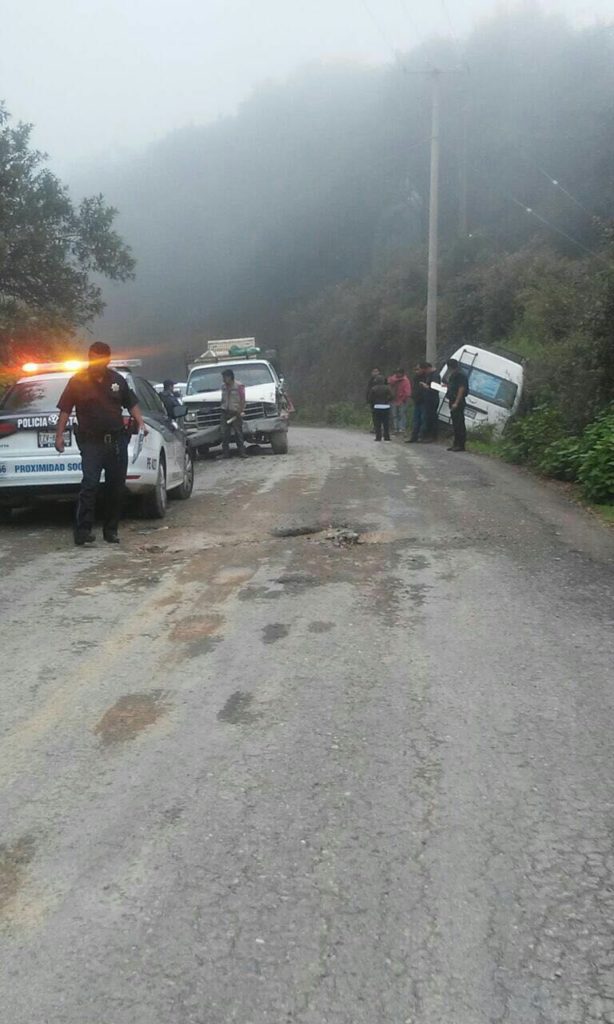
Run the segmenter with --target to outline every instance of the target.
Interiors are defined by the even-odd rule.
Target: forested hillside
[[[430,67],[451,71],[442,78],[442,130],[440,338],[442,352],[465,338],[518,349],[529,355],[535,401],[541,388],[566,387],[573,378],[574,419],[581,426],[612,394],[613,250],[609,225],[614,205],[614,37],[609,26],[576,31],[560,19],[526,10],[483,23],[463,44],[437,39],[381,68],[337,64],[306,69],[290,81],[261,88],[234,117],[209,126],[186,128],[149,149],[142,157],[99,182],[121,212],[121,228],[138,257],[137,281],[119,293],[110,291],[102,332],[118,341],[144,344],[161,353],[154,364],[159,370],[181,371],[185,353],[197,352],[207,337],[255,334],[261,342],[278,346],[299,405],[318,406],[343,398],[360,400],[366,371],[374,364],[410,363],[423,353],[430,120]]]

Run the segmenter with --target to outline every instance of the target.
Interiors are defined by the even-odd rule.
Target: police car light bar
[[[88,363],[82,360],[73,359],[59,362],[48,362],[42,363],[28,362],[22,365],[22,371],[27,374],[40,374],[58,372],[76,372],[87,367]],[[110,365],[115,368],[123,368],[127,369],[141,366],[143,362],[139,359],[116,359],[111,361]]]
[[[67,360],[60,362],[53,362],[39,363],[29,362],[22,365],[22,372],[31,374],[35,373],[64,372],[69,371],[74,372],[86,366],[84,361],[76,360]]]

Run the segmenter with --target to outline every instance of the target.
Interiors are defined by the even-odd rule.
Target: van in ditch
[[[450,358],[457,359],[469,382],[469,391],[466,401],[465,420],[468,431],[487,425],[492,427],[495,434],[501,434],[507,421],[518,409],[522,394],[524,379],[524,369],[520,359],[509,355],[504,355],[466,344],[456,350]],[[447,361],[440,370],[441,385],[434,385],[441,394],[439,408],[439,420],[447,424],[451,422],[449,404],[445,398],[446,384],[449,371]]]

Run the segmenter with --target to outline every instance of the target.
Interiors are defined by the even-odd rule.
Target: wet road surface
[[[10,1024],[569,1024],[614,1020],[614,615],[612,601],[614,534],[559,492],[498,463],[433,447],[375,444],[367,433],[294,429],[291,456],[200,464],[193,500],[172,505],[164,523],[127,519],[121,548],[74,549],[64,508],[23,513],[0,531],[2,664],[0,756],[0,1018]]]

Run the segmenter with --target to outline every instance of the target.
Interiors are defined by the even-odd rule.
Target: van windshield
[[[469,399],[472,396],[507,409],[512,409],[518,389],[517,384],[511,381],[472,366],[461,363],[461,367],[469,379]]]
[[[192,395],[202,393],[220,391],[222,387],[221,371],[227,367],[223,365],[217,364],[195,369],[190,376],[187,388],[186,395]],[[247,363],[232,367],[237,381],[247,387],[251,386],[269,384],[273,382],[273,378],[270,368],[264,363]]]

